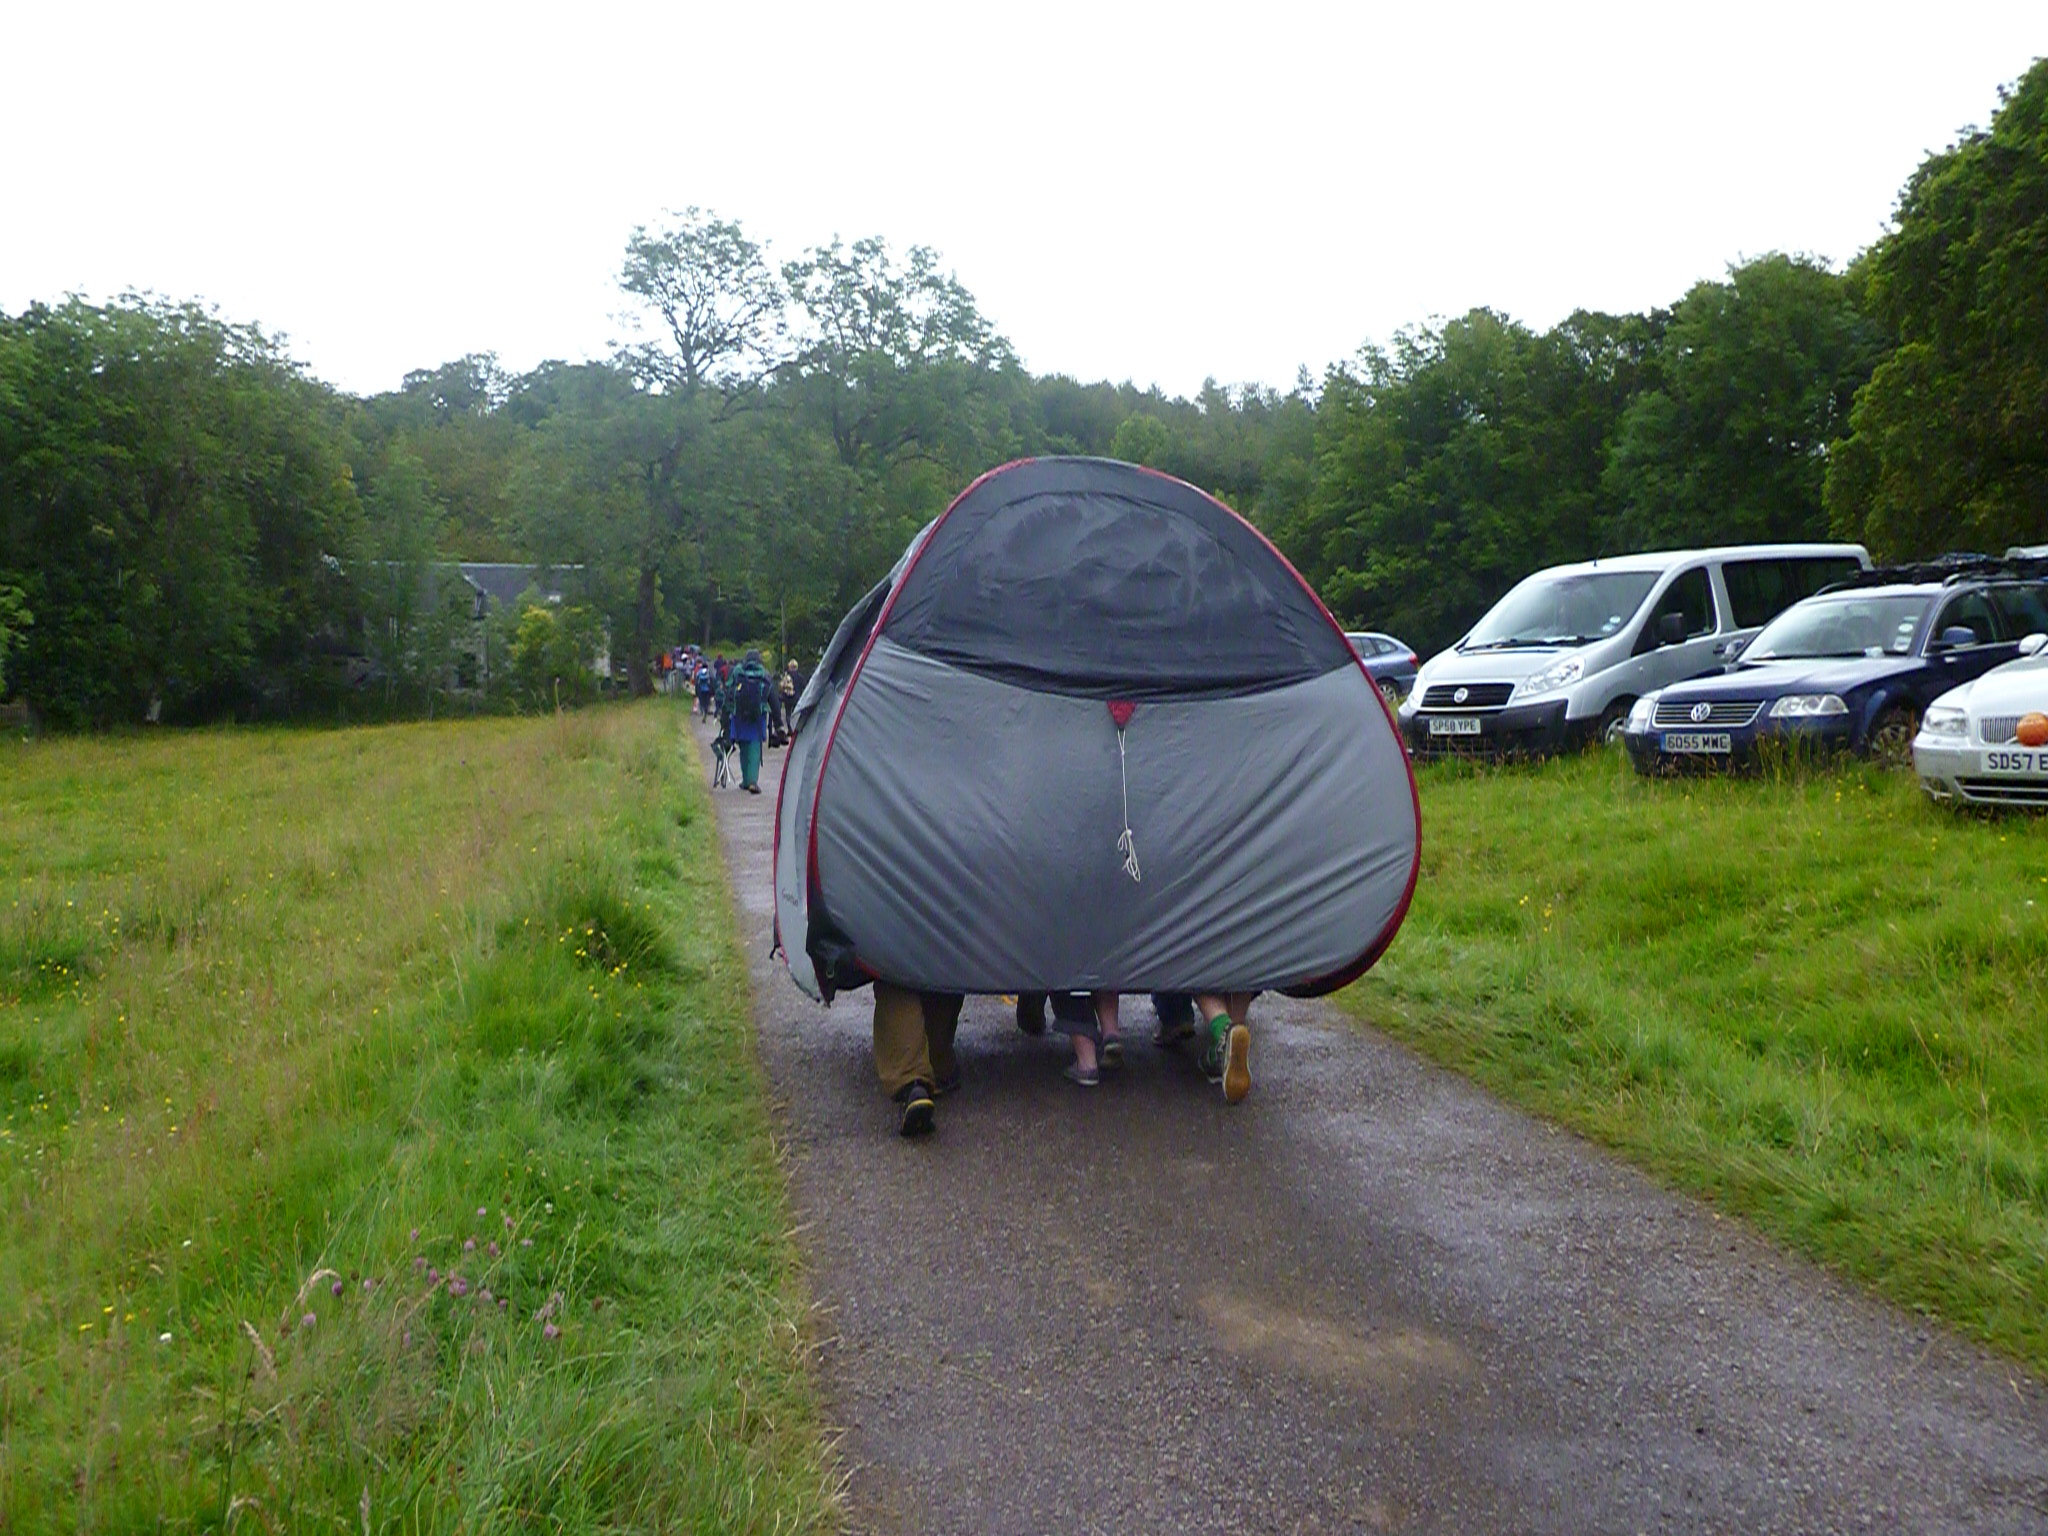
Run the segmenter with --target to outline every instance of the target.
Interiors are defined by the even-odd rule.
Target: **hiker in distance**
[[[766,740],[773,682],[766,670],[758,650],[749,649],[741,665],[733,671],[728,686],[728,734],[738,744],[743,791],[759,795],[759,778],[763,745]]]

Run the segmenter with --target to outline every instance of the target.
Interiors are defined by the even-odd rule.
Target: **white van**
[[[1635,699],[1655,689],[1715,671],[1729,661],[1765,623],[1793,603],[1870,565],[1868,552],[1858,544],[1774,544],[1635,554],[1555,567],[1530,575],[1503,597],[1458,643],[1425,663],[1397,717],[1411,750],[1555,751],[1617,737]]]

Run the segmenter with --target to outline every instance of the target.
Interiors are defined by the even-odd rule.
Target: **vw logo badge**
[[[1462,704],[1466,701],[1469,695],[1469,690],[1462,686],[1457,688],[1453,696],[1454,703]]]
[[[1709,719],[1711,711],[1710,705],[1704,701],[1693,705],[1689,713],[1689,717],[1693,723],[1704,723]]]

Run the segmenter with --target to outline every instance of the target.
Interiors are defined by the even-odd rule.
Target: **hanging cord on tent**
[[[1125,733],[1121,724],[1116,731],[1119,753],[1119,765],[1122,794],[1124,827],[1116,845],[1123,856],[1123,868],[1135,882],[1141,882],[1140,867],[1135,849],[1134,834],[1130,826],[1127,773],[1125,762]]]

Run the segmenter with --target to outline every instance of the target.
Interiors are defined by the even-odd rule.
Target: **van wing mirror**
[[[2048,633],[2036,632],[2025,636],[2019,643],[2019,653],[2024,656],[2032,656],[2040,653],[2048,644]]]
[[[1659,616],[1655,623],[1654,632],[1659,647],[1683,643],[1687,636],[1685,617],[1679,612],[1668,612]]]

